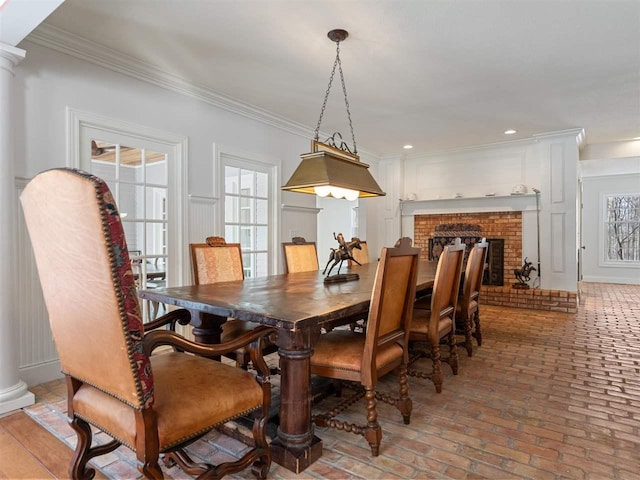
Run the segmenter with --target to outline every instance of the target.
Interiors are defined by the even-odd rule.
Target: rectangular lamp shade
[[[351,160],[327,151],[318,151],[301,155],[302,161],[282,190],[302,193],[315,194],[314,186],[333,186],[360,191],[359,198],[382,196],[386,195],[369,172],[368,165],[355,160]]]

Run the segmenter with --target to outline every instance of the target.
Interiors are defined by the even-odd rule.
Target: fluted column
[[[16,259],[16,209],[14,163],[14,121],[13,82],[15,66],[24,58],[26,51],[0,43],[0,414],[34,404],[34,395],[27,390],[27,386],[19,377],[18,327],[16,283],[17,275],[15,257]]]

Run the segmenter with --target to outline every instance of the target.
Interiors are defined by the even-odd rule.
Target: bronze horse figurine
[[[359,238],[352,238],[351,242],[346,243],[343,236],[340,232],[337,237],[334,232],[334,238],[339,242],[340,246],[337,248],[331,248],[329,259],[323,271],[323,275],[328,271],[327,276],[329,276],[334,267],[339,264],[337,273],[339,276],[342,263],[346,260],[353,260],[356,264],[361,265],[358,261],[353,258],[352,253],[353,248],[362,250]],[[329,265],[333,260],[333,263],[329,269]]]
[[[518,280],[518,285],[527,285],[530,279],[530,275],[532,271],[536,271],[536,268],[532,266],[532,262],[528,262],[526,257],[525,257],[522,268],[518,269],[514,269],[514,274]]]

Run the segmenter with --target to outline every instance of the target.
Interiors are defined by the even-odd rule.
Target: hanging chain
[[[318,122],[314,134],[314,138],[317,142],[319,139],[319,132],[326,106],[335,73],[336,68],[337,66],[340,74],[341,81],[349,123],[353,144],[355,154],[357,154],[357,149],[350,111],[345,82],[339,54],[339,48],[340,42],[336,41],[336,56],[331,73],[328,85],[323,102]]]

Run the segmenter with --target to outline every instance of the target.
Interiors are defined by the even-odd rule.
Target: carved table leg
[[[216,344],[220,343],[220,337],[222,330],[222,324],[226,322],[227,318],[214,315],[195,310],[191,310],[191,324],[193,327],[193,333],[196,341],[205,344]]]
[[[281,371],[281,385],[280,424],[277,435],[271,444],[272,457],[275,462],[296,473],[301,472],[322,455],[322,441],[314,435],[311,419],[311,391],[310,378],[311,336],[310,332],[304,332],[278,331],[278,341]]]

